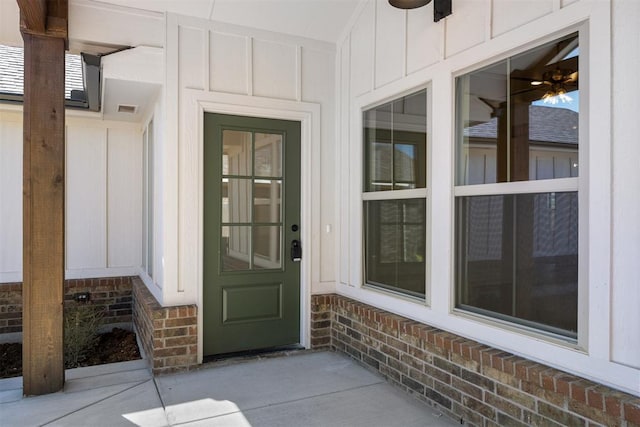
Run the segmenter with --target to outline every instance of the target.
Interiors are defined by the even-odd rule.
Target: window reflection
[[[475,311],[486,312],[523,323],[574,337],[577,330],[578,256],[578,192],[555,192],[549,193],[462,197],[456,198],[456,226],[459,251],[456,258],[458,282],[457,305]]]
[[[405,199],[403,200],[392,200],[370,201],[365,202],[366,251],[366,271],[368,283],[394,290],[398,290],[416,296],[425,296],[425,242],[426,238],[425,211],[425,199]]]
[[[377,191],[425,188],[426,184],[426,91],[421,91],[363,112],[364,126],[364,143],[366,176],[365,183],[365,191]]]
[[[579,175],[578,143],[579,115],[579,50],[577,34],[544,45],[485,68],[457,78],[458,106],[457,185],[466,185],[575,177]]]

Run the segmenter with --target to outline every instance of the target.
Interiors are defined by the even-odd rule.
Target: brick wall
[[[330,311],[330,344],[333,349],[344,352],[365,365],[381,373],[391,382],[419,398],[428,402],[455,419],[477,426],[606,426],[640,427],[640,399],[567,373],[516,356],[338,295],[314,295],[312,299],[312,316],[318,315],[317,321],[312,317],[312,325],[317,325],[319,347],[324,345],[325,313]]]
[[[141,343],[152,368],[154,374],[168,373],[188,370],[197,365],[197,307],[193,305],[188,305],[169,307],[162,307],[139,278],[133,278],[133,306],[134,311],[133,320]]]
[[[132,277],[114,277],[109,278],[75,279],[65,281],[65,294],[64,299],[65,307],[71,307],[75,305],[74,294],[82,292],[90,292],[90,304],[99,308],[103,313],[102,324],[132,323]],[[0,285],[0,334],[22,332],[22,283],[6,283]]]
[[[0,334],[22,332],[22,283],[6,283],[4,284],[0,284]]]
[[[315,295],[312,297],[311,312],[311,329],[310,333],[311,339],[311,348],[316,349],[331,348],[331,310],[332,296],[328,295]]]

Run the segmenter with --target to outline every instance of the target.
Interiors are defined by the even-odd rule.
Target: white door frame
[[[310,317],[311,287],[314,277],[319,276],[320,247],[318,238],[313,239],[312,229],[320,226],[313,222],[313,212],[319,210],[320,180],[319,167],[312,165],[312,159],[320,159],[320,104],[281,100],[186,89],[183,91],[179,159],[179,266],[178,276],[181,289],[197,287],[196,296],[198,308],[198,363],[202,363],[203,353],[203,232],[204,116],[205,112],[297,121],[301,122],[301,220],[300,225],[302,246],[305,250],[301,265],[300,290],[300,345],[310,348]]]

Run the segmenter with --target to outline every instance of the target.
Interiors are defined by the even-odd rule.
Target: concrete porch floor
[[[331,352],[300,352],[288,356],[255,358],[235,363],[214,363],[192,372],[152,377],[144,360],[68,370],[64,391],[45,396],[22,398],[22,377],[0,380],[0,426],[14,426],[252,426],[453,426],[458,424],[427,405],[389,384],[381,377],[367,370],[343,354]]]

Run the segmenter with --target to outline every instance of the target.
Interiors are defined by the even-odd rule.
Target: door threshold
[[[207,363],[242,359],[248,359],[264,357],[275,357],[288,355],[292,352],[296,352],[304,350],[306,348],[299,344],[292,345],[273,347],[262,349],[226,353],[206,356],[203,357],[203,363]]]

